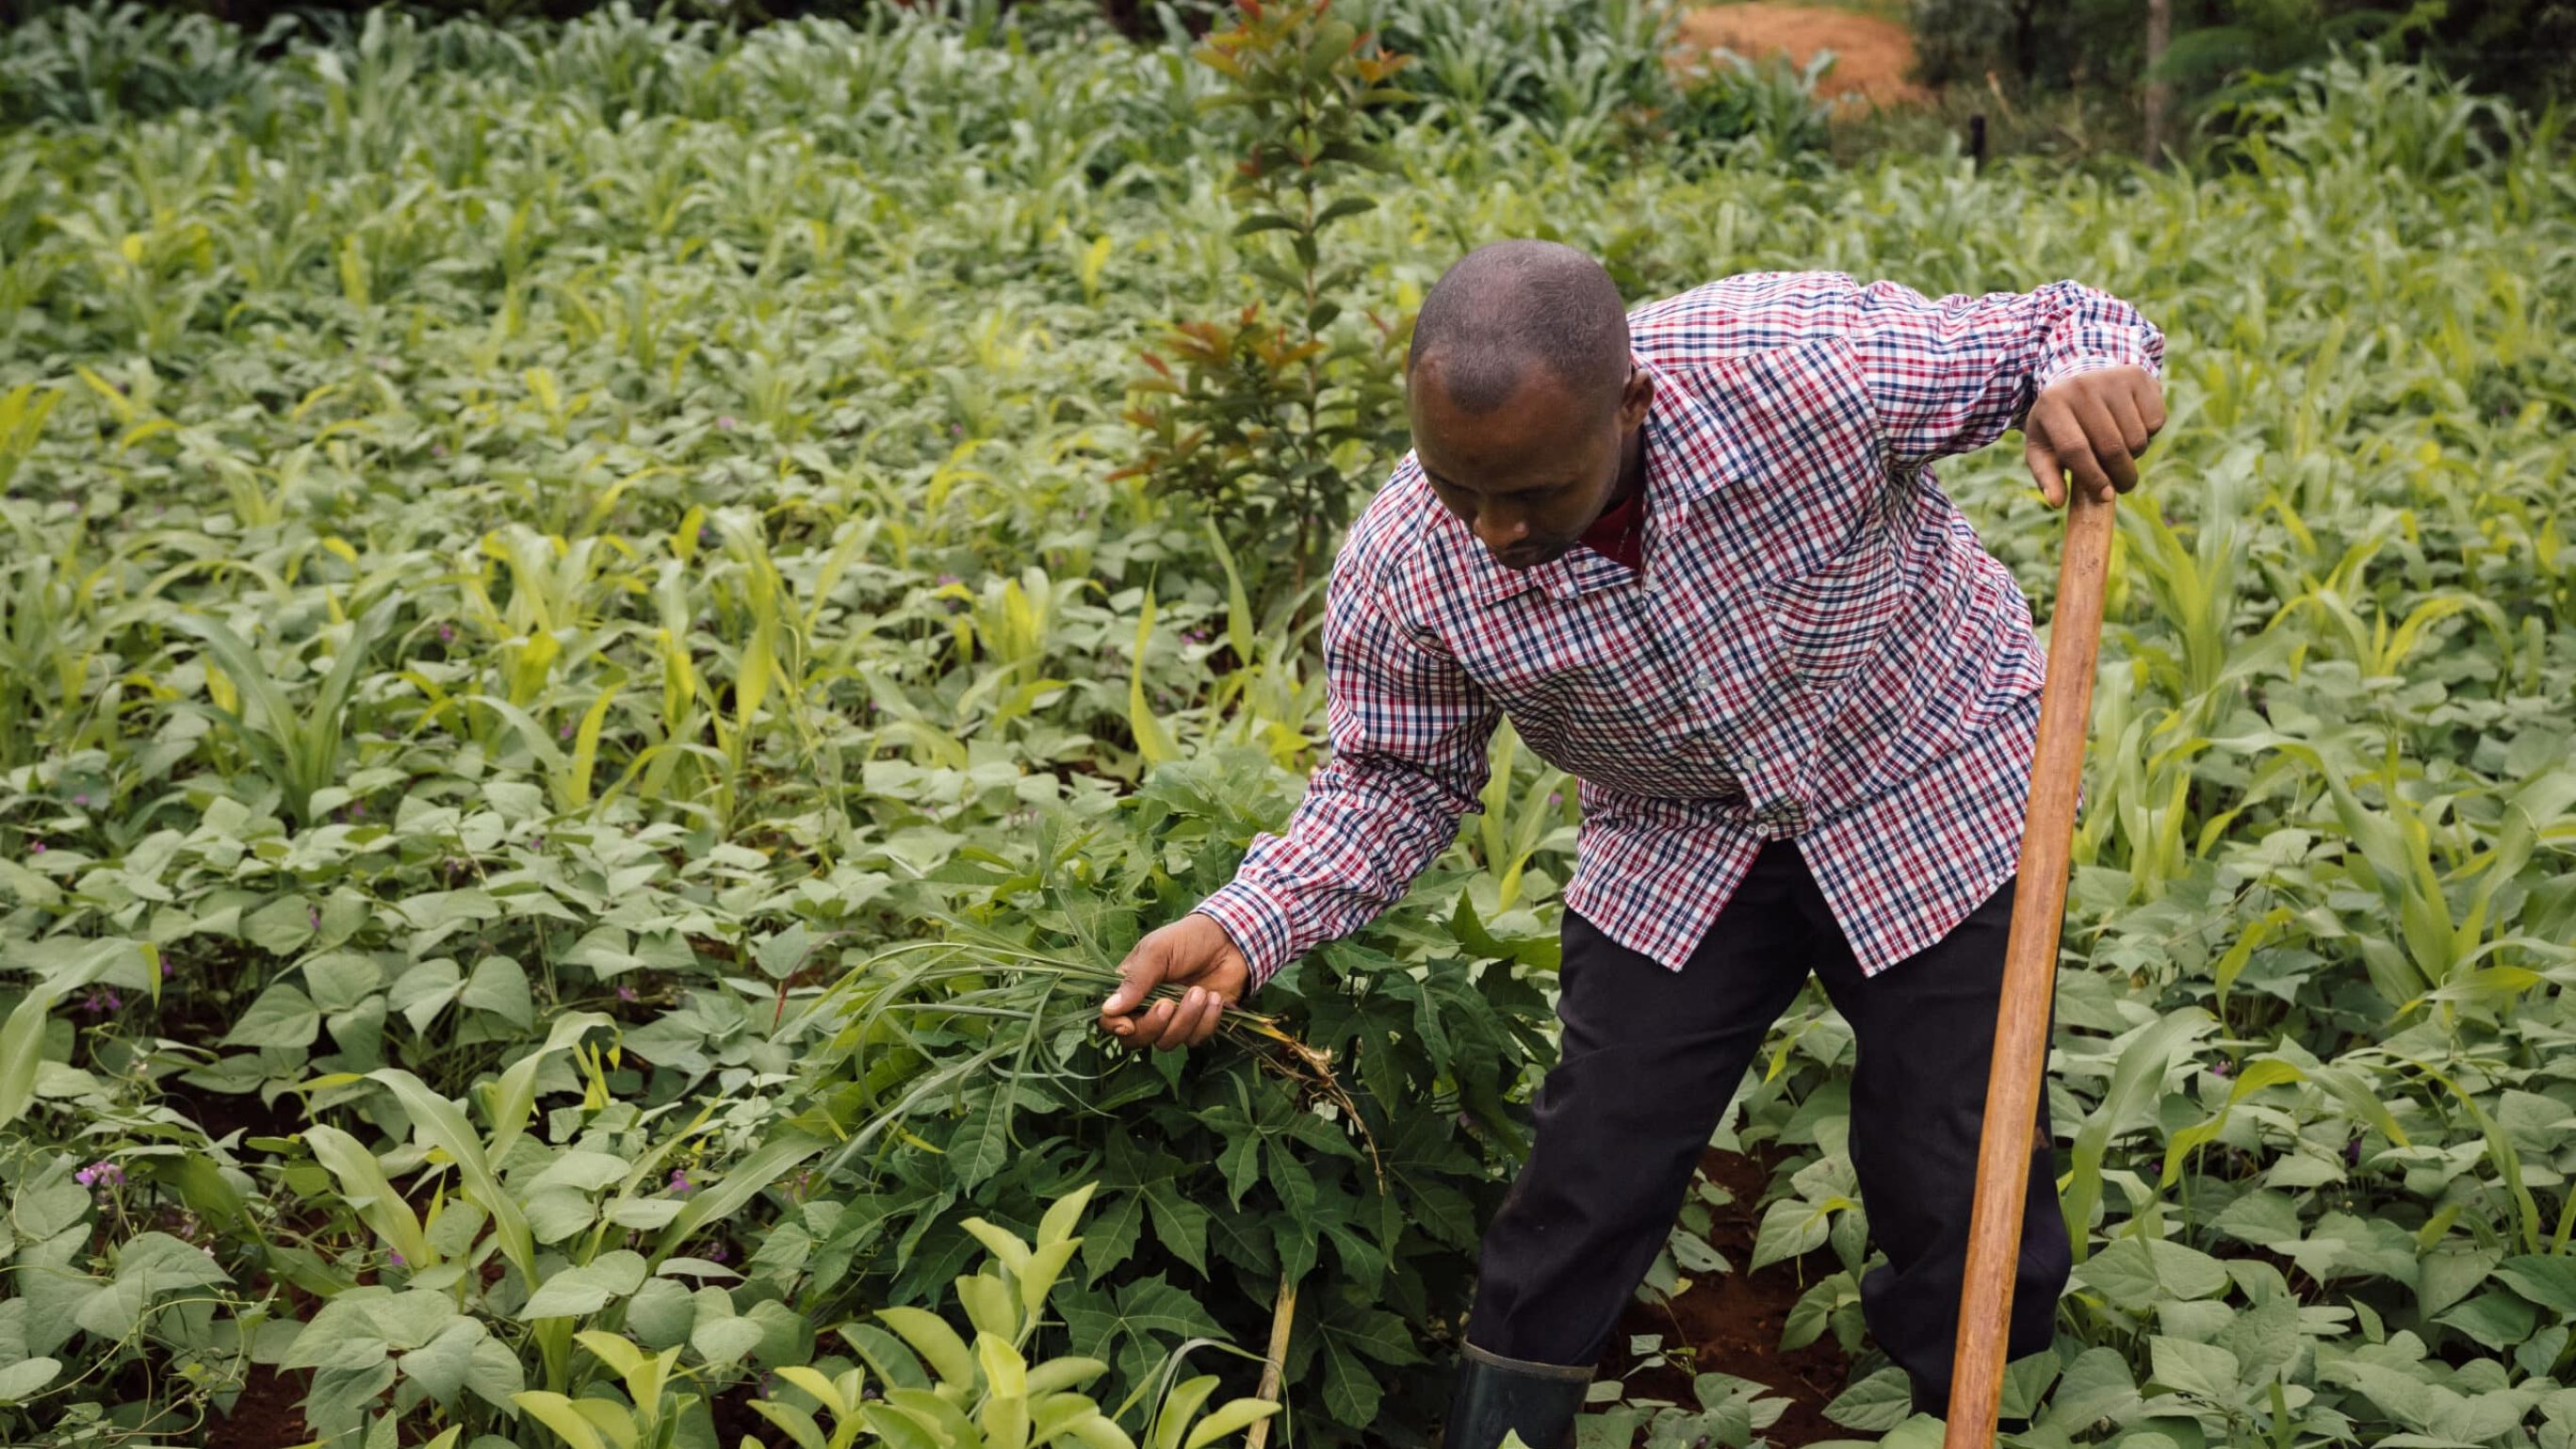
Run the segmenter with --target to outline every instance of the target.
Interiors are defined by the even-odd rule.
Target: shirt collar
[[[1648,503],[1646,526],[1650,540],[1659,530],[1659,511],[1690,504],[1710,495],[1724,478],[1741,474],[1728,456],[1730,440],[1718,411],[1685,386],[1674,373],[1638,363],[1656,382],[1646,421],[1645,462]],[[1468,576],[1470,591],[1480,604],[1492,605],[1536,586],[1561,601],[1636,577],[1622,565],[1580,545],[1556,559],[1522,571],[1496,564],[1462,524],[1446,531],[1451,552]]]

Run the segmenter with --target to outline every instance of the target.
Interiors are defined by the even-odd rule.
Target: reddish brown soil
[[[1778,1348],[1788,1313],[1810,1286],[1841,1268],[1830,1248],[1750,1272],[1761,1198],[1772,1176],[1770,1161],[1711,1150],[1702,1161],[1704,1174],[1732,1195],[1732,1202],[1714,1209],[1711,1243],[1736,1271],[1700,1276],[1666,1309],[1633,1302],[1614,1337],[1613,1357],[1602,1365],[1602,1376],[1621,1375],[1634,1362],[1627,1353],[1628,1335],[1660,1334],[1667,1344],[1687,1343],[1697,1348],[1693,1371],[1657,1366],[1625,1380],[1630,1398],[1655,1398],[1695,1407],[1690,1372],[1723,1372],[1769,1385],[1792,1405],[1763,1435],[1775,1449],[1787,1449],[1854,1435],[1823,1417],[1822,1408],[1846,1387],[1850,1364],[1830,1331],[1816,1343],[1789,1353]]]
[[[291,1378],[263,1365],[254,1367],[230,1414],[212,1414],[205,1425],[204,1449],[278,1449],[310,1442],[314,1437],[298,1408],[306,1390],[300,1376]]]
[[[1702,49],[1723,48],[1752,59],[1779,53],[1801,68],[1820,50],[1832,50],[1837,59],[1819,87],[1827,96],[1852,97],[1879,105],[1915,104],[1930,99],[1928,92],[1908,79],[1914,62],[1914,44],[1905,27],[1889,20],[1819,7],[1757,2],[1725,4],[1694,10],[1682,19],[1683,40]]]

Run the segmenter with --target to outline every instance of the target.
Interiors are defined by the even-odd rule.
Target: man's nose
[[[1526,516],[1516,512],[1489,509],[1480,510],[1473,527],[1480,541],[1491,551],[1500,552],[1510,549],[1525,540],[1529,532]]]

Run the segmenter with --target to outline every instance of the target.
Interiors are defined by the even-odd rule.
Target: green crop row
[[[1259,600],[1227,519],[1133,471],[1138,357],[1184,319],[1229,315],[1262,286],[1231,168],[1245,141],[1206,66],[1106,37],[1036,47],[937,16],[728,34],[602,15],[552,32],[375,22],[154,110],[41,108],[0,153],[0,1423],[12,1443],[202,1442],[213,1419],[290,1404],[334,1445],[1203,1444],[1252,1429],[1262,1353],[1285,1331],[1277,1438],[1419,1445],[1551,1043],[1556,901],[1578,821],[1565,781],[1506,736],[1481,815],[1396,912],[1287,971],[1190,1058],[1107,1047],[1091,1016],[1126,943],[1225,880],[1251,836],[1284,820],[1323,734],[1312,624]],[[2575,177],[2555,121],[2494,109],[2411,69],[2342,61],[2241,117],[2243,139],[2199,174],[2075,174],[1894,157],[1841,173],[1632,147],[1617,167],[1581,128],[1481,129],[1442,103],[1372,121],[1391,170],[1335,229],[1339,310],[1307,325],[1350,343],[1482,239],[1538,234],[1590,248],[1638,301],[1737,270],[1822,267],[1972,293],[2076,276],[2132,299],[2168,332],[2171,423],[2120,524],[2050,1088],[2079,1266],[2055,1349],[2013,1367],[2033,1446],[2575,1445],[2576,775]],[[1784,1016],[1719,1138],[1777,1153],[1754,1262],[1720,1264],[1686,1219],[1650,1288],[1820,1253],[1789,1339],[1843,1338],[1856,1368],[1832,1413],[1856,1434],[1928,1443],[1854,1309],[1871,1252],[1846,1150],[1851,1035],[1817,991]],[[2001,449],[1941,473],[2045,614],[2059,526]],[[1748,1444],[1783,1403],[1712,1372],[1694,1404],[1604,1401],[1596,1432]],[[1330,457],[1363,492],[1392,460],[1354,436]]]

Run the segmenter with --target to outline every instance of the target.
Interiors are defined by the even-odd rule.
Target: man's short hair
[[[1448,269],[1427,295],[1416,321],[1407,362],[1410,372],[1433,360],[1441,390],[1452,404],[1471,415],[1494,412],[1515,396],[1534,368],[1544,368],[1578,396],[1600,398],[1604,407],[1615,407],[1631,361],[1625,307],[1615,284],[1597,261],[1573,247],[1539,240],[1507,240],[1475,249]]]

